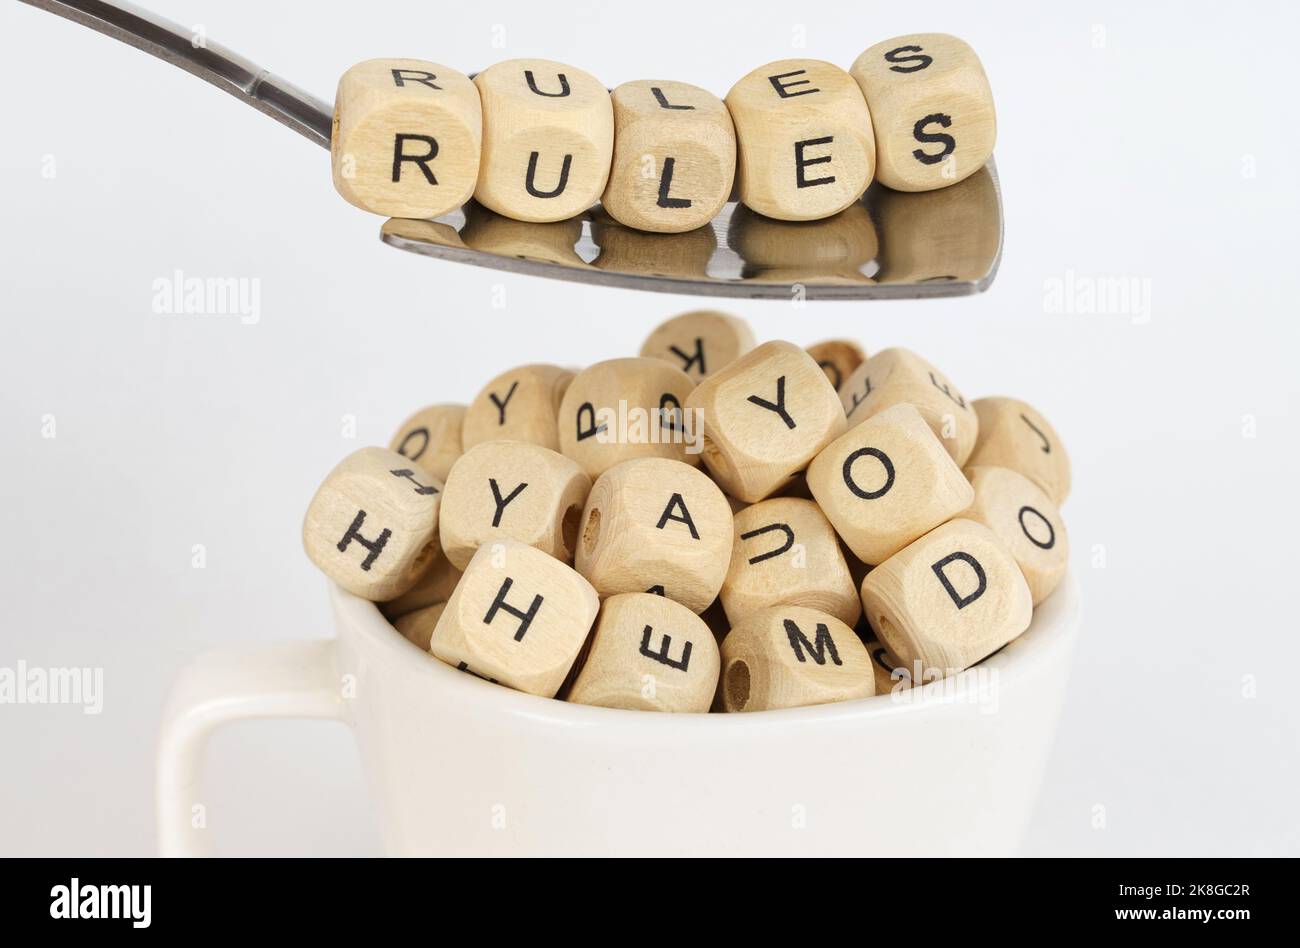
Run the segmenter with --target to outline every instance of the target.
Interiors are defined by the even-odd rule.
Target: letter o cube
[[[973,489],[911,404],[898,404],[853,427],[822,451],[808,468],[807,483],[819,506],[856,558],[869,565],[879,564],[930,530],[964,511],[973,500]]]

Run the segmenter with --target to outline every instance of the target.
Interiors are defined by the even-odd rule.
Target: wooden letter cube
[[[482,160],[475,198],[489,209],[516,220],[535,222],[558,221],[578,215],[598,201],[609,177],[613,145],[613,113],[608,91],[594,76],[574,67],[541,59],[520,59],[497,63],[477,75],[474,80],[482,98],[483,118]]]
[[[734,626],[755,612],[778,605],[802,606],[830,614],[851,628],[861,616],[860,599],[833,527],[812,500],[779,496],[748,506],[734,515],[734,533],[731,562],[720,596],[729,621]]]
[[[564,562],[572,562],[581,515],[592,482],[575,462],[552,450],[528,442],[492,440],[472,447],[456,462],[446,482],[440,516],[440,542],[450,563],[463,570],[481,545],[503,539],[515,540],[536,548]]]
[[[946,677],[973,665],[1024,632],[1032,617],[1031,592],[1012,555],[987,527],[969,520],[955,519],[926,534],[871,571],[863,582],[862,595],[867,618],[888,650],[909,669],[921,668],[918,683]]]
[[[911,673],[902,663],[891,655],[886,647],[875,638],[868,638],[864,643],[872,660],[876,695],[894,694],[912,687]]]
[[[587,499],[576,557],[576,568],[604,596],[627,592],[657,592],[699,613],[711,604],[719,592],[729,566],[732,544],[732,514],[724,494],[704,473],[682,462],[657,457],[626,461],[611,468],[597,479]]]
[[[568,387],[558,413],[560,450],[594,478],[621,461],[649,457],[667,458],[698,465],[702,446],[703,430],[682,408],[695,384],[684,372],[656,358],[622,358],[596,363],[579,372]]]
[[[1027,403],[1013,398],[994,397],[974,400],[973,406],[979,420],[979,435],[968,461],[970,465],[1005,467],[1017,471],[1039,486],[1060,507],[1068,496],[1071,483],[1070,463],[1064,444],[1048,421]]]
[[[987,526],[1010,552],[1027,580],[1035,607],[1055,590],[1068,566],[1068,538],[1065,525],[1056,506],[1044,491],[1026,477],[1010,469],[990,466],[971,466],[965,471],[974,491],[974,502],[961,516]]]
[[[979,420],[971,404],[935,367],[911,351],[899,347],[883,350],[865,361],[842,385],[840,394],[849,425],[860,424],[885,409],[901,403],[913,404],[959,467],[966,463],[976,442]]]
[[[866,357],[861,347],[851,340],[835,339],[818,343],[808,347],[806,351],[818,362],[837,392],[845,380],[864,362]]]
[[[602,603],[587,658],[565,700],[573,703],[636,710],[703,713],[709,710],[717,687],[720,663],[717,641],[705,622],[687,607],[662,596],[645,593],[628,593],[611,596]]]
[[[439,404],[426,407],[412,415],[400,426],[389,445],[390,449],[408,458],[436,479],[445,481],[453,464],[462,452],[462,426],[467,406],[456,404]]]
[[[403,616],[448,601],[461,575],[461,570],[452,565],[440,547],[412,587],[397,597],[381,602],[379,610],[392,622]],[[442,510],[440,505],[439,517],[441,520]]]
[[[624,83],[611,93],[614,119],[614,143],[612,169],[602,200],[606,212],[625,225],[652,232],[681,233],[707,224],[722,209],[731,194],[736,160],[735,135],[731,117],[724,103],[709,91],[681,82],[644,80]]]
[[[475,191],[480,164],[482,119],[479,93],[467,76],[440,64],[408,59],[375,59],[356,64],[345,73],[338,84],[331,140],[333,179],[336,189],[349,203],[371,212],[399,218],[437,217],[464,204]]]
[[[701,411],[705,435],[704,462],[725,493],[749,503],[761,500],[784,486],[792,475],[804,469],[820,450],[845,431],[846,422],[840,401],[822,369],[806,351],[789,342],[773,341],[763,344],[699,383],[686,402],[688,415]]]
[[[600,605],[594,589],[570,567],[532,547],[508,539],[483,545],[472,559],[438,621],[429,646],[434,656],[450,665],[517,690],[552,698],[560,687],[583,646]]]
[[[780,606],[754,613],[731,630],[721,644],[722,675],[721,692],[725,712],[769,710],[821,704],[872,696],[876,689],[871,657],[853,630],[834,617],[812,609],[793,606]]]
[[[398,617],[393,622],[394,628],[408,640],[424,651],[428,652],[433,632],[446,607],[446,602],[431,605]]]
[[[869,105],[877,149],[877,176],[883,185],[901,191],[927,191],[952,185],[982,169],[992,152],[997,131],[992,94],[982,66],[973,49],[961,39],[944,34],[916,34],[897,37],[870,47],[858,57],[850,69]]]
[[[462,443],[465,450],[486,441],[497,440],[514,440],[531,442],[553,450],[560,450],[556,419],[559,406],[574,375],[572,371],[554,365],[532,364],[509,370],[490,381],[471,403],[464,418],[462,430]]]
[[[870,116],[866,102],[852,77],[837,66],[816,60],[792,59],[770,63],[744,76],[729,92],[725,100],[735,124],[738,148],[738,194],[745,205],[767,217],[790,221],[805,221],[829,217],[858,201],[872,180],[875,163],[875,149]]]
[[[353,452],[331,471],[310,502],[303,524],[303,543],[308,556],[329,578],[351,593],[373,601],[388,600],[409,590],[419,579],[437,551],[437,527],[442,486],[405,457],[386,449],[370,447]]]
[[[697,310],[672,317],[654,329],[641,347],[640,356],[665,360],[684,371],[696,383],[727,365],[755,347],[755,337],[748,323],[737,317],[717,311]]]
[[[885,410],[849,430],[820,453],[808,469],[807,482],[817,502],[853,554],[865,564],[879,564],[927,532],[965,510],[973,500],[973,489],[912,405],[901,404]]]

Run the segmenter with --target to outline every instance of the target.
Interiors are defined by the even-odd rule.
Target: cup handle
[[[199,800],[203,756],[209,734],[222,724],[248,718],[290,718],[348,720],[336,663],[337,640],[327,639],[221,649],[202,654],[180,672],[165,705],[157,754],[156,786],[157,825],[161,856],[208,856],[213,850]]]

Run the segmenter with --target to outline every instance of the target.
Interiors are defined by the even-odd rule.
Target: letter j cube
[[[512,539],[482,544],[467,567],[432,634],[430,650],[435,657],[456,668],[521,691],[545,697],[554,697],[566,678],[586,640],[600,606],[596,590],[573,569],[544,552]]]

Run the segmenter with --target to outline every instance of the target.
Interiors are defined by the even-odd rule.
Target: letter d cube
[[[889,652],[910,670],[920,661],[919,682],[948,676],[975,664],[1024,632],[1032,617],[1031,591],[1009,549],[986,527],[971,520],[955,519],[929,532],[872,570],[863,581],[861,593],[868,620]]]

